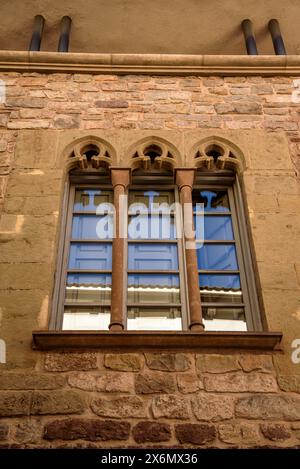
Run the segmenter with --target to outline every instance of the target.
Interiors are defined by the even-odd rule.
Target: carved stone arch
[[[234,171],[239,174],[244,171],[246,167],[245,158],[243,152],[236,144],[221,136],[209,136],[196,143],[191,149],[189,153],[189,161],[193,161],[193,164],[198,168],[215,169],[229,169]]]
[[[65,163],[65,168],[68,173],[73,168],[86,169],[91,168],[98,169],[101,167],[108,168],[116,164],[117,155],[115,149],[110,143],[103,139],[95,136],[89,135],[77,139],[70,143],[63,151],[63,156]]]
[[[181,160],[181,156],[179,150],[171,143],[161,137],[153,136],[148,136],[131,145],[126,152],[125,159],[126,165],[130,167],[133,170],[140,168],[141,169],[147,170],[151,168],[160,169],[165,169],[173,172],[174,166],[180,166]]]

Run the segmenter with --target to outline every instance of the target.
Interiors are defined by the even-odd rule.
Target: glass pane
[[[72,225],[72,239],[112,239],[113,235],[113,216],[111,215],[104,216],[82,215],[74,215]]]
[[[235,290],[235,289],[239,290],[241,288],[240,283],[240,279],[239,275],[221,274],[220,275],[216,274],[199,274],[199,282],[201,287],[217,288],[230,289]]]
[[[63,321],[62,330],[108,330],[110,322],[110,308],[96,307],[93,308],[89,306],[88,308],[82,307],[65,307]]]
[[[74,274],[68,274],[67,277],[66,294],[65,301],[79,303],[84,302],[108,304],[110,303],[111,291],[111,275],[85,274],[78,273]]]
[[[74,211],[95,211],[99,204],[111,202],[112,200],[112,196],[111,192],[106,191],[102,191],[98,189],[85,189],[79,190],[78,188],[75,192]]]
[[[196,190],[193,193],[193,200],[194,210],[198,210],[202,211],[211,212],[217,211],[218,212],[228,212],[230,209],[228,195],[226,190],[222,191],[197,190]],[[197,204],[203,204],[197,208]]]
[[[203,307],[202,310],[205,328],[206,331],[246,331],[247,329],[246,321],[244,312],[244,308],[227,308],[221,307],[215,308]]]
[[[203,274],[199,275],[200,289],[201,299],[203,303],[207,302],[216,303],[242,303],[243,301],[239,275],[208,275]]]
[[[234,238],[231,217],[229,216],[206,216],[204,219],[204,240],[234,240]]]
[[[161,304],[180,303],[179,284],[179,279],[178,275],[158,274],[130,274],[128,277],[128,292],[127,299],[128,303],[151,304]]]
[[[172,331],[177,330],[182,330],[181,312],[180,308],[160,308],[157,306],[154,308],[128,308],[127,330],[168,330]]]
[[[213,245],[202,245],[196,250],[197,254],[198,265],[198,269],[205,270],[238,270],[238,267],[236,253],[236,249],[234,245],[215,244]]]
[[[75,243],[70,246],[69,265],[69,269],[76,269],[99,270],[110,270],[112,267],[112,247],[110,243],[100,244],[102,243]]]
[[[128,229],[128,238],[131,239],[174,239],[176,238],[176,230],[175,228],[174,217],[166,215],[158,216],[160,215],[153,215],[149,216],[145,215],[138,215],[136,216],[132,216],[129,218]]]
[[[163,204],[159,209],[163,211],[169,210],[169,206],[174,203],[174,191],[164,191],[148,190],[146,191],[130,191],[129,196],[129,210],[131,211],[133,210],[135,214],[137,210],[145,210],[145,208],[150,209],[157,210],[158,208],[157,206],[152,204]]]
[[[128,269],[137,270],[178,270],[177,245],[165,244],[142,243],[138,244],[128,244]]]

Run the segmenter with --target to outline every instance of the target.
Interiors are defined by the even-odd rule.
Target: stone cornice
[[[224,76],[253,75],[262,75],[266,76],[283,75],[300,76],[300,55],[275,56],[271,55],[252,56],[242,55],[190,55],[156,54],[110,54],[76,53],[39,52],[17,51],[0,51],[0,71],[56,73],[137,74],[172,75],[220,75]]]

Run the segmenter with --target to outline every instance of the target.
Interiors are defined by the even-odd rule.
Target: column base
[[[124,329],[124,328],[123,324],[115,322],[110,324],[109,325],[109,330],[114,331],[123,331]]]

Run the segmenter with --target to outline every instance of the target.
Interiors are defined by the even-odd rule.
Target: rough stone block
[[[239,399],[236,404],[235,411],[237,417],[252,419],[259,419],[280,420],[295,421],[300,420],[300,397],[281,395],[258,395],[260,394]]]
[[[30,392],[10,391],[0,392],[0,417],[12,417],[16,416],[29,415],[30,408],[31,394]]]
[[[280,441],[285,440],[291,437],[291,434],[287,426],[282,424],[261,424],[260,427],[262,432],[265,437],[266,438],[272,441]]]
[[[135,389],[137,394],[165,393],[175,393],[175,384],[174,377],[165,373],[153,372],[148,372],[148,373],[136,375],[135,380]]]
[[[50,353],[46,356],[45,365],[45,370],[50,371],[57,372],[61,371],[86,370],[97,369],[97,358],[96,354],[92,353],[61,353]]]
[[[43,438],[47,440],[61,439],[62,440],[73,440],[80,439],[94,441],[125,440],[129,437],[130,425],[128,422],[123,422],[107,420],[71,418],[67,419],[51,421],[45,425]]]
[[[272,357],[269,355],[256,355],[250,354],[252,355],[242,355],[239,359],[239,363],[244,371],[247,372],[257,371],[262,372],[270,373],[270,372],[274,371],[273,363],[272,361]]]
[[[128,371],[132,371],[136,372],[140,370],[142,365],[142,359],[139,354],[129,353],[122,354],[106,354],[104,360],[104,366],[107,368],[118,371],[122,371],[126,372]]]
[[[17,390],[52,389],[56,389],[64,386],[65,382],[66,382],[65,377],[58,375],[50,375],[41,373],[19,372],[2,372],[0,375],[0,389],[6,390],[13,389]]]
[[[91,408],[95,414],[102,417],[123,418],[143,418],[147,417],[147,412],[146,407],[144,401],[140,398],[136,396],[124,396],[126,397],[121,397],[109,399],[103,398],[97,398],[93,399],[91,404]]]
[[[3,423],[1,423],[0,426],[0,440],[4,440],[7,439],[9,430],[9,426],[7,424]]]
[[[199,372],[206,373],[206,372],[211,373],[222,373],[230,371],[234,371],[240,369],[240,365],[239,364],[237,355],[228,355],[206,354],[200,354],[196,356],[196,367]]]
[[[216,421],[228,419],[233,418],[234,414],[234,401],[231,396],[217,395],[210,394],[204,393],[200,393],[196,396],[193,396],[191,402],[193,411],[195,415],[198,420],[211,421]]]
[[[197,374],[193,373],[185,373],[183,374],[178,374],[177,377],[177,383],[179,391],[183,393],[184,394],[197,392],[198,390],[203,389],[203,382],[201,378],[199,378]]]
[[[217,434],[215,426],[206,424],[179,424],[175,426],[175,430],[176,436],[181,444],[203,445],[207,443],[213,442],[215,439]]]
[[[174,354],[176,353],[146,353],[145,356],[147,365],[150,369],[164,371],[185,371],[190,369],[192,364],[192,357],[189,355],[180,353]]]
[[[269,374],[253,372],[248,374],[241,372],[231,372],[231,373],[215,375],[206,375],[204,378],[204,387],[207,391],[224,392],[265,392],[269,393],[278,391],[278,388],[276,380],[274,376]]]
[[[170,425],[165,423],[151,422],[140,422],[134,426],[132,433],[133,433],[134,440],[138,443],[155,443],[169,441],[171,437],[171,430]]]
[[[85,405],[83,400],[80,394],[72,390],[65,391],[56,391],[48,392],[46,391],[34,392],[32,397],[30,413],[33,415],[58,414],[64,414],[81,413],[85,410]]]
[[[182,397],[175,395],[159,395],[161,396],[154,397],[152,403],[152,409],[154,418],[161,418],[166,417],[164,418],[179,419],[188,419],[190,415],[189,412],[189,407],[187,401]]]

